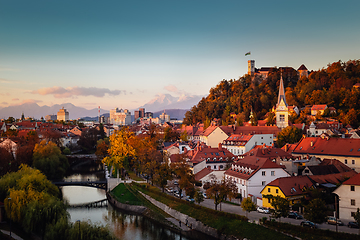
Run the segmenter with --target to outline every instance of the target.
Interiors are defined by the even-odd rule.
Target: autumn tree
[[[154,182],[162,189],[163,193],[166,185],[167,185],[167,181],[172,179],[172,172],[170,167],[167,161],[163,162],[165,163],[160,164],[158,168],[155,170],[154,177]]]
[[[172,128],[168,126],[164,130],[164,142],[174,142],[180,139],[180,135],[177,131]]]
[[[246,217],[247,217],[249,212],[257,210],[256,209],[256,204],[254,203],[253,202],[250,197],[246,198],[241,202],[241,207],[246,213]]]
[[[195,202],[199,204],[204,201],[204,195],[198,188],[195,192],[194,196]]]
[[[36,144],[34,149],[33,156],[33,166],[41,171],[50,179],[62,179],[65,174],[69,166],[68,160],[66,156],[62,155],[60,148],[54,143],[50,141],[47,143],[45,139],[38,144]]]
[[[96,145],[99,138],[100,140],[100,132],[98,129],[94,128],[85,128],[81,133],[80,140],[79,138],[78,145],[86,152],[91,152],[93,153],[96,149]]]
[[[109,166],[114,168],[113,171],[120,170],[123,177],[124,175],[124,170],[126,166],[127,166],[129,162],[129,158],[135,157],[135,150],[133,146],[129,144],[134,137],[134,133],[130,132],[127,127],[123,127],[122,129],[114,132],[110,137],[110,146],[108,151],[109,155],[102,160],[102,162]]]
[[[195,179],[189,166],[186,161],[185,157],[183,154],[179,154],[178,156],[177,154],[178,160],[177,162],[171,164],[171,167],[172,171],[177,178],[179,178],[179,187],[180,197],[182,192],[184,189],[186,193],[188,196],[193,197],[195,193],[194,182],[195,184]]]
[[[217,210],[217,206],[227,199],[228,197],[231,201],[232,198],[236,197],[237,191],[237,187],[235,183],[229,179],[225,179],[225,178],[220,181],[218,181],[214,175],[212,177],[211,175],[211,180],[210,185],[206,192],[209,197],[210,198],[214,199],[215,209],[216,210]],[[221,209],[221,204],[220,207]]]
[[[105,157],[108,153],[108,151],[110,143],[108,138],[104,138],[106,139],[101,139],[97,141],[97,143],[95,155],[100,158],[101,158]]]

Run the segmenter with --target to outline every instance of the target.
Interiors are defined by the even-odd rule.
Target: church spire
[[[286,102],[285,93],[283,81],[282,74],[281,72],[281,77],[280,81],[279,92],[277,106],[281,103],[281,100],[283,100],[285,105],[286,105],[287,108],[288,104]]]

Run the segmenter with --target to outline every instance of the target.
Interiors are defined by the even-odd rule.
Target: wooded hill
[[[283,73],[284,86],[286,90],[286,100],[289,106],[296,105],[299,109],[316,104],[327,104],[328,107],[335,107],[337,111],[336,115],[332,116],[345,124],[349,124],[356,128],[360,120],[360,88],[353,85],[360,82],[360,60],[350,60],[347,62],[335,62],[320,70],[311,72],[308,77],[299,78],[296,70],[287,68]],[[265,115],[276,105],[277,101],[281,72],[279,68],[274,68],[270,71],[267,79],[263,79],[259,76],[252,77],[247,74],[237,80],[223,80],[215,87],[210,89],[208,96],[203,98],[185,114],[184,123],[188,125],[202,122],[207,123],[215,118],[221,119],[223,125],[233,124],[235,119],[230,116],[230,112],[237,114],[237,122],[240,124],[248,119],[252,108],[258,119],[264,119]],[[304,116],[309,113],[309,109],[305,109],[299,116],[291,116],[291,121],[297,123],[304,122],[308,119]]]

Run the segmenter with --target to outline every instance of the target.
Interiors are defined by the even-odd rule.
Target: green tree
[[[286,199],[279,196],[268,195],[264,195],[264,198],[266,198],[270,199],[270,203],[272,207],[270,210],[271,213],[274,218],[279,218],[279,222],[282,216],[283,217],[287,217],[289,212],[289,201]]]
[[[305,212],[304,217],[309,220],[316,223],[322,223],[326,221],[327,213],[326,215],[328,208],[327,209],[326,204],[323,200],[319,198],[314,198],[316,199],[311,200],[308,205],[305,206]]]
[[[296,143],[301,139],[302,135],[301,129],[298,128],[294,126],[289,126],[285,128],[278,134],[277,140],[277,144],[279,148],[280,148],[286,144],[286,143],[290,143],[291,144]]]
[[[358,207],[357,210],[354,215],[353,217],[355,221],[355,223],[356,221],[359,227],[360,225],[360,210]],[[358,233],[360,236],[360,227],[359,229],[359,233]]]
[[[65,175],[66,171],[69,166],[68,160],[67,160],[66,156],[62,155],[59,147],[54,143],[50,141],[47,143],[45,139],[38,144],[36,144],[34,149],[33,156],[33,166],[41,171],[50,179],[61,179]]]
[[[194,196],[195,202],[199,204],[204,201],[204,196],[202,192],[201,192],[198,188],[195,192]]]
[[[170,167],[166,160],[164,163],[160,164],[160,166],[155,171],[154,182],[162,189],[163,193],[166,185],[167,185],[167,181],[172,179],[172,172]]]
[[[249,197],[247,198],[245,198],[241,203],[241,207],[245,212],[246,210],[246,217],[247,217],[249,212],[257,210],[256,209],[256,204],[252,202],[251,198]]]

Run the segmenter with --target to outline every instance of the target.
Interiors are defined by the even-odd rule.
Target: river
[[[78,220],[85,221],[90,221],[94,223],[108,226],[109,228],[118,239],[125,240],[155,240],[164,239],[177,240],[179,239],[190,240],[190,239],[172,231],[152,220],[142,216],[129,214],[116,209],[115,209],[110,205],[106,207],[94,208],[69,208],[68,211],[71,217],[70,221],[74,223]],[[65,186],[61,188],[64,199],[66,199],[70,205],[73,204],[85,203],[99,200],[106,199],[105,190],[90,187],[74,186]],[[97,180],[103,178],[98,174],[74,174],[64,179],[73,181],[80,180]]]

